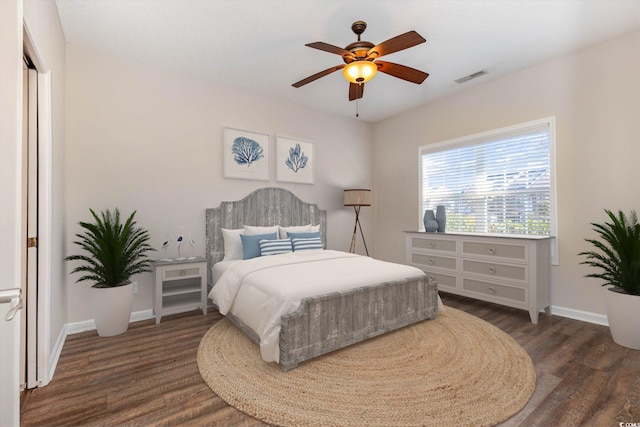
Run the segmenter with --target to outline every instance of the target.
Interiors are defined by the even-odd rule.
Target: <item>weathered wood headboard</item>
[[[208,277],[211,278],[211,268],[217,262],[222,260],[224,256],[224,247],[221,229],[240,229],[243,225],[266,226],[278,225],[282,226],[313,225],[320,225],[321,238],[326,248],[326,210],[319,209],[317,205],[304,202],[291,192],[285,189],[272,187],[267,187],[256,190],[241,200],[221,203],[219,207],[206,209],[206,250]],[[214,284],[209,283],[209,289]]]

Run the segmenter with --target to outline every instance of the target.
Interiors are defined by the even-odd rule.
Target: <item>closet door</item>
[[[25,69],[23,73],[23,136],[22,159],[22,227],[21,233],[22,253],[21,289],[25,307],[22,311],[20,357],[21,367],[20,372],[21,376],[20,380],[21,388],[37,388],[37,331],[38,292],[38,156],[38,74],[29,61],[25,56]]]

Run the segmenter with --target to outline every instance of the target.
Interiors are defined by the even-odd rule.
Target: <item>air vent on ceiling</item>
[[[488,74],[489,73],[485,70],[481,70],[481,71],[476,72],[464,77],[455,80],[456,83],[461,84],[481,76]]]

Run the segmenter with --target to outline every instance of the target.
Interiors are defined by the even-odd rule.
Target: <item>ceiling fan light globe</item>
[[[377,66],[371,61],[360,60],[352,62],[346,66],[343,70],[344,77],[350,82],[358,84],[367,82],[374,77],[377,71]]]

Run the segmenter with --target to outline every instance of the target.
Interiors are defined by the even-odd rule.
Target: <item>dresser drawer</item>
[[[433,268],[439,268],[457,271],[457,258],[447,257],[430,254],[415,253],[411,253],[411,263],[418,266],[422,267]]]
[[[200,268],[198,267],[185,267],[187,268],[175,269],[164,269],[163,280],[181,279],[185,278],[196,277],[201,275]]]
[[[487,257],[492,257],[522,261],[528,261],[527,246],[525,245],[488,242],[464,241],[462,243],[462,255],[473,255]]]
[[[487,282],[463,277],[462,280],[462,288],[465,290],[491,297],[492,298],[500,298],[521,304],[528,304],[528,289],[523,287],[512,286]]]
[[[527,267],[524,265],[513,265],[479,261],[467,259],[462,259],[462,272],[465,273],[476,274],[498,278],[513,281],[517,281],[523,284],[527,284]]]
[[[426,275],[430,280],[434,280],[437,284],[439,290],[446,291],[448,288],[455,289],[457,288],[458,277],[454,275],[449,275],[435,272],[425,271]]]
[[[453,253],[457,253],[457,241],[455,240],[440,239],[436,237],[411,237],[411,245],[412,249],[416,249],[433,250]]]

